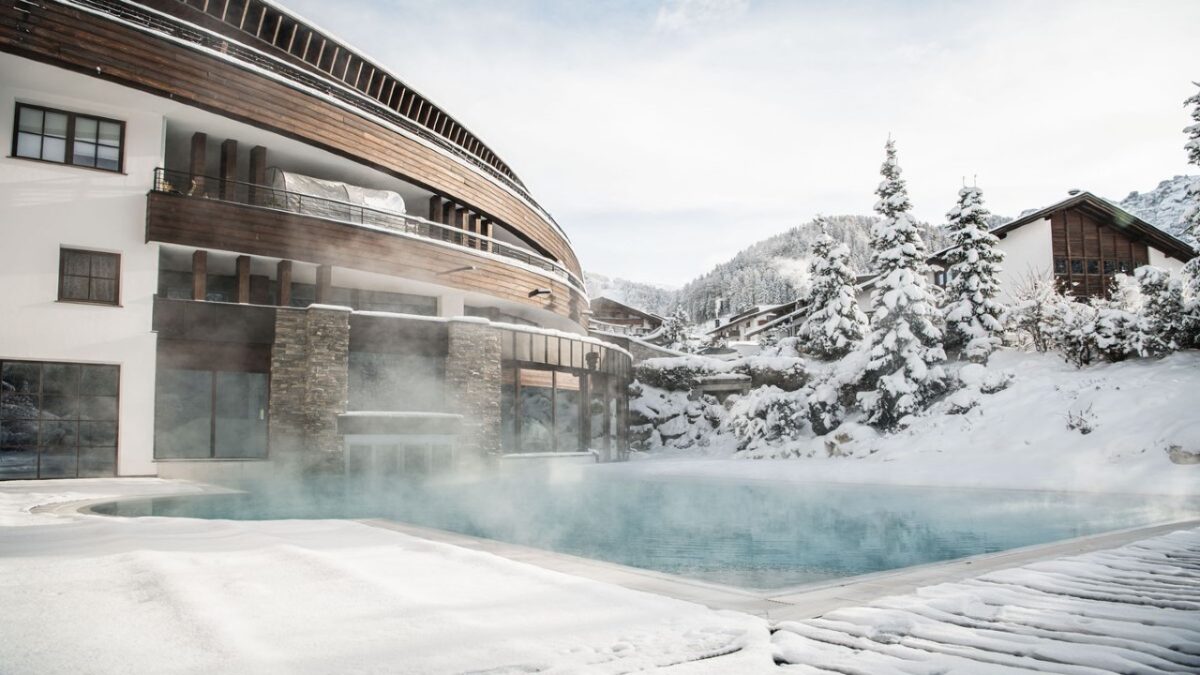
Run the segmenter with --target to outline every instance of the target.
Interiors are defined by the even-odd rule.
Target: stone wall
[[[501,390],[501,332],[487,323],[460,320],[449,323],[448,348],[445,371],[447,412],[464,415],[458,446],[459,457],[484,459],[488,454],[500,452],[501,420],[500,404]]]
[[[276,315],[275,340],[272,351],[270,406],[271,458],[287,463],[295,462],[304,467],[338,460],[342,449],[337,432],[337,415],[345,411],[348,394],[349,309],[314,305],[304,309],[281,308]]]

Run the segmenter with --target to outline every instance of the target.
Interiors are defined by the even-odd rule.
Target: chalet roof
[[[763,314],[779,310],[787,312],[791,312],[798,301],[793,301],[776,305],[771,305],[757,306],[742,312],[732,317],[723,324],[714,328],[705,334],[709,335],[720,332],[735,324],[755,318]]]
[[[598,296],[591,299],[590,305],[594,305],[599,302],[606,302],[618,306],[624,310],[647,319],[661,321],[665,320],[661,316],[647,312],[605,296]]]
[[[792,311],[784,314],[764,325],[746,333],[746,337],[751,337],[765,331],[767,331],[789,322],[805,314],[808,310],[808,303],[801,304],[797,301],[792,303],[793,307]]]
[[[1058,202],[1031,212],[991,230],[992,235],[1003,238],[1010,232],[1027,224],[1041,220],[1060,210],[1080,208],[1109,221],[1129,236],[1161,251],[1169,256],[1185,262],[1196,256],[1196,252],[1190,245],[1152,224],[1130,213],[1114,203],[1086,191],[1082,191]],[[941,263],[944,255],[954,247],[949,247],[931,255],[929,263]]]
[[[1130,213],[1114,203],[1086,191],[1082,192],[1040,209],[1031,211],[1014,220],[992,229],[991,233],[1002,239],[1010,232],[1027,224],[1047,218],[1053,213],[1061,210],[1080,208],[1113,224],[1129,236],[1161,251],[1169,256],[1185,262],[1196,256],[1197,252],[1188,244],[1154,225]],[[939,265],[944,263],[944,255],[955,247],[947,247],[932,254],[927,260],[928,264]],[[860,288],[872,288],[877,278],[877,273],[859,278]]]

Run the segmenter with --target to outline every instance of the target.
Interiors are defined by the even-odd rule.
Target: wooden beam
[[[207,252],[203,250],[198,250],[193,253],[192,262],[192,299],[199,301],[206,300],[207,295],[206,291],[207,273]]]
[[[291,305],[292,275],[292,270],[293,264],[291,260],[281,260],[277,265],[277,305],[286,307]]]
[[[330,299],[332,287],[332,267],[328,265],[320,265],[317,270],[316,297],[317,304],[323,303],[327,303]]]
[[[441,222],[442,212],[442,197],[435,195],[429,199],[429,211],[428,220],[435,222]]]
[[[467,229],[467,222],[470,215],[469,208],[460,205],[455,211],[453,225],[454,227],[465,232]],[[460,245],[464,244],[465,234],[455,234],[455,243]]]
[[[250,301],[250,256],[245,255],[237,256],[236,263],[236,296],[238,304],[248,304]]]
[[[237,140],[227,139],[221,143],[219,172],[220,184],[220,199],[234,200],[236,196],[237,164]]]
[[[266,181],[267,155],[267,149],[263,146],[255,146],[250,150],[249,161],[249,182],[255,186],[260,185],[265,185]],[[259,190],[253,186],[249,188],[249,203],[256,204],[266,195],[261,195]]]
[[[206,159],[207,137],[205,133],[197,132],[192,135],[189,164],[189,172],[191,176],[191,185],[188,190],[188,195],[199,195],[204,193],[204,177],[206,170]]]

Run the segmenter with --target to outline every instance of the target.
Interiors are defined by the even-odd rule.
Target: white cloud
[[[692,30],[697,28],[715,25],[743,15],[749,7],[749,0],[665,0],[658,10],[654,25],[657,30],[665,32],[676,32]]]
[[[633,6],[621,2],[541,3],[532,0],[456,3],[284,0],[378,58],[469,126],[505,159],[567,230],[589,270],[678,286],[752,242],[805,221],[815,214],[871,213],[885,137],[894,133],[918,218],[939,222],[953,204],[962,176],[977,176],[992,212],[1010,215],[1058,199],[1074,186],[1119,198],[1187,170],[1181,129],[1189,122],[1181,100],[1193,92],[1200,56],[1200,2],[1185,0],[1144,3],[1084,0],[956,3],[735,3],[730,7],[697,3]],[[703,27],[667,31],[662,24]]]

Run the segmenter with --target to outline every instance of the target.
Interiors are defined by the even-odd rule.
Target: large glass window
[[[384,411],[437,411],[443,409],[444,393],[444,358],[417,354],[379,353],[355,350],[349,353],[348,393],[349,397],[348,406],[349,410]]]
[[[259,459],[267,456],[268,436],[268,376],[264,373],[160,368],[157,376],[155,426],[155,457],[161,459],[245,458]]]
[[[581,414],[580,405],[580,384],[578,376],[565,372],[555,372],[555,410],[556,452],[575,452],[581,450],[580,423]]]
[[[60,267],[59,300],[65,301],[115,305],[119,303],[120,256],[118,254],[63,248],[60,252]]]
[[[14,136],[12,154],[17,157],[96,168],[116,172],[122,169],[125,122],[19,103],[16,108],[16,132]]]
[[[520,373],[520,385],[518,399],[519,432],[521,452],[527,453],[550,452],[554,450],[554,432],[553,373],[549,371],[522,369]]]
[[[119,366],[19,361],[0,361],[0,479],[90,477],[116,475],[116,466],[119,381]]]

